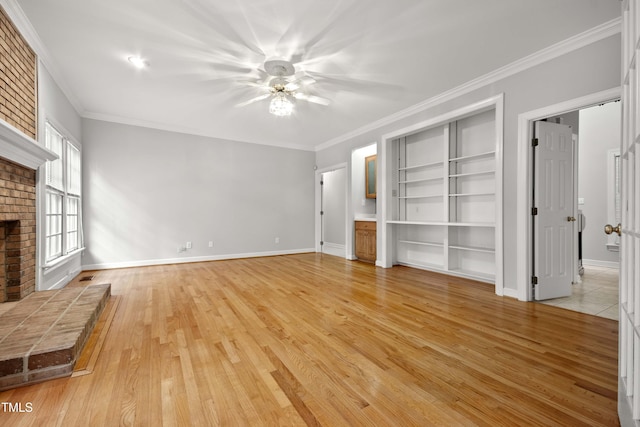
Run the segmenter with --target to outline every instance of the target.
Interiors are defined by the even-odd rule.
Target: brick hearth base
[[[110,284],[97,284],[84,287],[67,288],[51,291],[36,292],[16,303],[15,306],[0,315],[0,391],[46,380],[71,375],[76,361],[110,295]]]

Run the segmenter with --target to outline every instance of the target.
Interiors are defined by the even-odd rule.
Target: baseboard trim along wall
[[[261,252],[234,254],[226,254],[202,257],[174,258],[164,259],[144,260],[120,262],[109,263],[91,264],[82,266],[82,271],[95,270],[101,270],[123,268],[140,267],[160,265],[188,263],[225,260],[273,256],[298,254],[315,252],[315,248],[307,248],[294,250]]]
[[[586,266],[602,267],[619,269],[619,262],[605,261],[599,260],[583,259],[583,265]]]
[[[345,258],[346,250],[345,245],[343,244],[339,244],[327,242],[324,242],[322,249],[322,252],[331,255],[340,257]]]

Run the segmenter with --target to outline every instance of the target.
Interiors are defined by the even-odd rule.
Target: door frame
[[[517,190],[517,288],[515,297],[522,301],[533,301],[533,296],[531,279],[533,270],[532,247],[532,229],[533,221],[531,213],[532,205],[532,184],[533,170],[532,165],[533,155],[531,141],[533,134],[533,123],[539,120],[592,106],[598,104],[621,99],[621,86],[613,88],[523,113],[518,115]]]
[[[344,213],[346,226],[345,233],[345,258],[349,259],[349,247],[350,226],[348,218],[348,214],[350,207],[350,199],[351,195],[350,186],[351,181],[350,176],[351,171],[348,163],[344,162],[331,166],[315,170],[315,180],[314,184],[315,190],[315,246],[315,251],[321,253],[322,249],[320,242],[322,238],[322,219],[319,211],[322,209],[322,188],[320,184],[320,180],[323,173],[331,172],[341,169],[345,169],[345,204],[346,208]]]

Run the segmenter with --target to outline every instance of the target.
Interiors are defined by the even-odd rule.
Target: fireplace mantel
[[[29,137],[5,121],[0,118],[0,156],[10,161],[34,170],[44,163],[48,160],[54,160],[58,158],[56,154],[37,143],[35,140]]]

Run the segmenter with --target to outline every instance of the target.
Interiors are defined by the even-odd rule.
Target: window
[[[81,205],[81,154],[79,148],[47,122],[45,128],[46,147],[58,155],[58,160],[47,162],[46,167],[45,240],[45,262],[49,262],[82,248]]]

